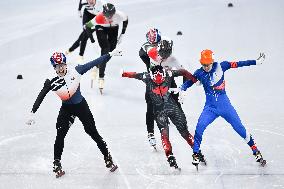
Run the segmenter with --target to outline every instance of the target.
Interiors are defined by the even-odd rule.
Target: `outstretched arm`
[[[265,55],[264,53],[260,53],[260,56],[255,60],[248,60],[244,61],[232,62],[225,61],[221,62],[221,66],[224,72],[229,69],[233,68],[237,68],[247,66],[262,64],[263,63],[265,59]]]
[[[78,71],[76,72],[80,73],[82,75],[92,68],[96,66],[97,65],[108,62],[112,56],[122,56],[122,51],[117,49],[112,50],[114,51],[108,53],[108,54],[103,55],[100,57],[83,65],[79,65],[74,68]]]
[[[89,70],[97,65],[108,62],[109,61],[111,57],[109,53],[107,54],[106,54],[100,57],[85,64],[76,66],[76,68],[74,69],[78,70],[76,71],[82,75],[86,73]]]
[[[144,74],[144,73],[129,72],[123,72],[122,75],[122,77],[133,78],[140,80],[143,80],[144,76],[143,78]]]
[[[51,89],[51,81],[48,79],[47,79],[44,84],[44,86],[38,95],[38,96],[35,102],[34,103],[33,108],[32,106],[32,111],[30,112],[35,113],[41,104],[46,95]]]
[[[194,76],[195,80],[188,80],[183,83],[180,87],[180,90],[185,91],[189,88],[195,83],[199,80],[198,74],[199,76],[198,72],[199,74],[199,70],[196,70],[194,74],[193,73],[193,78]]]
[[[198,82],[197,81],[196,77],[194,76],[188,71],[184,69],[180,69],[178,70],[174,70],[172,71],[173,75],[173,77],[184,76],[186,79],[190,80],[194,83]]]

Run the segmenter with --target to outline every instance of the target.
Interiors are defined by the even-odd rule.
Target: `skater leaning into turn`
[[[193,164],[197,166],[200,160],[199,157],[199,150],[202,140],[202,136],[207,126],[220,116],[230,123],[233,128],[247,143],[250,147],[256,159],[256,161],[263,165],[266,163],[257,147],[251,134],[247,132],[240,119],[236,111],[230,102],[225,90],[225,85],[224,72],[232,68],[237,68],[245,66],[258,65],[263,63],[265,58],[264,53],[261,53],[257,60],[252,60],[233,62],[224,61],[220,63],[215,62],[212,56],[213,52],[210,50],[203,50],[201,53],[201,57],[200,62],[202,66],[201,68],[195,71],[194,75],[197,79],[203,86],[206,96],[206,100],[205,105],[203,111],[200,116],[197,124],[194,137],[193,158]],[[181,90],[185,91],[186,90],[193,85],[194,81],[190,80],[184,83],[177,91]]]
[[[83,25],[85,24],[92,19],[100,12],[102,11],[103,4],[105,4],[105,1],[103,0],[87,0],[87,2],[84,2],[84,0],[80,0],[79,5],[78,11],[79,15],[82,19],[82,23]],[[73,44],[66,52],[66,56],[67,55],[72,52],[77,48],[80,46],[79,55],[79,62],[82,62],[88,39],[91,34],[96,30],[93,29],[92,31],[91,29],[87,31],[83,29],[83,30],[79,36],[79,37]],[[82,7],[85,7],[83,13],[83,17],[81,11]]]
[[[134,78],[143,81],[146,85],[146,93],[148,93],[153,105],[153,110],[157,124],[161,134],[162,145],[164,149],[167,159],[171,167],[178,169],[175,156],[173,155],[172,148],[169,138],[169,125],[168,118],[172,121],[181,135],[187,142],[192,148],[193,144],[193,136],[189,133],[188,129],[187,122],[184,112],[180,108],[172,97],[168,89],[170,88],[173,77],[184,76],[188,79],[192,79],[194,83],[196,80],[189,72],[184,69],[172,70],[166,69],[159,65],[158,65],[151,68],[150,73],[148,72],[139,73],[133,72],[123,72],[122,77]],[[200,151],[199,155],[201,160],[205,160],[203,156]]]
[[[140,47],[139,55],[141,59],[145,64],[148,72],[150,72],[150,68],[156,65],[160,65],[164,67],[169,67],[182,68],[175,58],[172,54],[172,48],[173,42],[167,37],[161,35],[160,31],[156,28],[150,28],[146,34],[146,36],[147,42],[143,44],[141,48]],[[155,148],[156,148],[156,142],[154,134],[154,121],[155,119],[153,111],[153,107],[151,99],[146,89],[145,96],[145,100],[147,105],[146,116],[146,123],[148,135],[148,140],[151,146]],[[165,45],[168,49],[167,54],[162,54],[162,58],[157,52],[158,44]],[[177,94],[171,93],[172,98],[176,101],[177,105],[182,109],[179,100],[179,94]],[[175,80],[173,79],[171,83],[171,88],[173,88],[177,87]]]
[[[54,78],[46,80],[43,88],[39,94],[33,106],[30,119],[26,122],[29,126],[35,123],[34,119],[34,115],[37,110],[48,92],[53,91],[60,97],[62,101],[62,105],[60,109],[56,124],[57,134],[54,146],[54,165],[53,170],[56,174],[56,177],[60,177],[65,173],[62,170],[61,163],[60,161],[64,146],[64,139],[70,127],[74,122],[75,117],[79,118],[83,125],[86,133],[96,142],[98,147],[103,155],[107,168],[111,168],[111,171],[113,171],[118,167],[113,164],[112,158],[109,152],[106,144],[103,139],[98,132],[96,128],[95,122],[93,116],[85,99],[81,94],[80,89],[80,81],[81,75],[85,74],[89,70],[95,66],[106,62],[113,56],[121,56],[121,51],[115,50],[83,65],[79,65],[75,67],[71,67],[67,66],[66,62],[66,58],[63,53],[57,52],[52,55],[50,59],[51,63],[54,68],[56,72],[56,76]]]
[[[95,28],[98,42],[101,49],[101,55],[103,55],[111,51],[116,48],[117,44],[121,43],[123,37],[126,31],[126,30],[128,23],[128,18],[126,14],[116,9],[114,5],[110,3],[108,3],[103,5],[103,12],[101,12],[85,25],[86,30],[88,30],[88,28]],[[99,71],[99,88],[102,94],[102,90],[104,87],[104,79],[105,73],[106,63],[105,63],[98,65]],[[93,75],[95,79],[97,75],[96,73],[98,70],[95,69]],[[118,36],[119,30],[119,25],[122,25],[121,32]]]

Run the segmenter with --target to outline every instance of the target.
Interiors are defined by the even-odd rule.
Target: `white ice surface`
[[[107,65],[105,89],[104,95],[100,95],[97,89],[90,89],[90,73],[84,76],[81,83],[81,90],[88,102],[94,115],[97,128],[107,143],[119,168],[115,173],[111,173],[105,168],[102,156],[94,143],[84,131],[81,123],[77,119],[66,137],[62,161],[66,174],[63,178],[56,180],[52,172],[53,148],[56,132],[55,125],[57,116],[61,103],[57,96],[52,93],[48,94],[36,114],[36,125],[29,127],[24,124],[32,105],[43,85],[44,80],[54,72],[48,60],[53,51],[64,51],[71,45],[81,32],[81,21],[77,14],[78,0],[43,1],[27,0],[0,1],[0,61],[0,103],[0,189],[29,188],[52,188],[69,189],[102,188],[107,189],[120,188],[125,189],[210,188],[284,188],[284,110],[283,65],[284,55],[284,1],[278,0],[235,0],[233,9],[227,7],[228,1],[220,0],[201,1],[197,0],[117,0],[112,2],[129,16],[129,26],[120,48],[124,49],[124,57],[113,57]],[[208,161],[208,167],[201,166],[198,173],[191,164],[191,150],[172,124],[170,128],[170,137],[178,163],[182,170],[177,176],[169,167],[162,148],[157,128],[154,129],[158,140],[158,152],[153,152],[147,143],[145,119],[146,104],[144,98],[145,85],[137,80],[121,78],[119,74],[121,67],[128,71],[142,72],[146,69],[138,55],[139,48],[145,40],[145,34],[149,26],[155,26],[174,40],[174,53],[181,63],[192,72],[200,66],[198,62],[200,51],[206,48],[214,50],[216,61],[255,59],[260,52],[265,52],[267,59],[264,65],[230,70],[226,73],[226,91],[247,129],[252,133],[259,148],[267,160],[267,166],[263,168],[256,164],[249,148],[224,120],[218,119],[205,131],[202,149]],[[183,106],[189,125],[189,129],[192,134],[204,104],[204,93],[202,87],[192,87],[187,93],[186,101]],[[89,41],[85,55],[85,61],[98,57],[99,51],[97,44],[93,45]],[[75,65],[78,54],[78,49],[67,58]],[[18,74],[23,74],[23,80],[15,79]],[[183,32],[182,36],[175,35],[179,30]]]

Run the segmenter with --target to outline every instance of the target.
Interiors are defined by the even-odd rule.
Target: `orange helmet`
[[[214,59],[212,58],[213,52],[211,51],[212,50],[206,49],[201,52],[201,56],[200,63],[204,65],[208,65],[214,62]]]

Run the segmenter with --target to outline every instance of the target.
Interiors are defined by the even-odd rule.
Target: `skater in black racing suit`
[[[122,77],[134,78],[143,81],[146,85],[146,93],[148,93],[151,99],[153,106],[153,110],[157,124],[161,134],[161,138],[163,147],[169,163],[171,167],[178,168],[175,158],[172,151],[172,147],[169,138],[169,133],[168,118],[172,121],[181,135],[187,142],[192,148],[193,144],[193,136],[189,133],[186,118],[184,113],[173,98],[169,91],[173,77],[184,76],[192,81],[196,81],[195,77],[190,73],[184,69],[174,70],[166,70],[162,66],[158,65],[151,68],[151,73],[145,72],[141,73],[131,72],[123,72]]]

